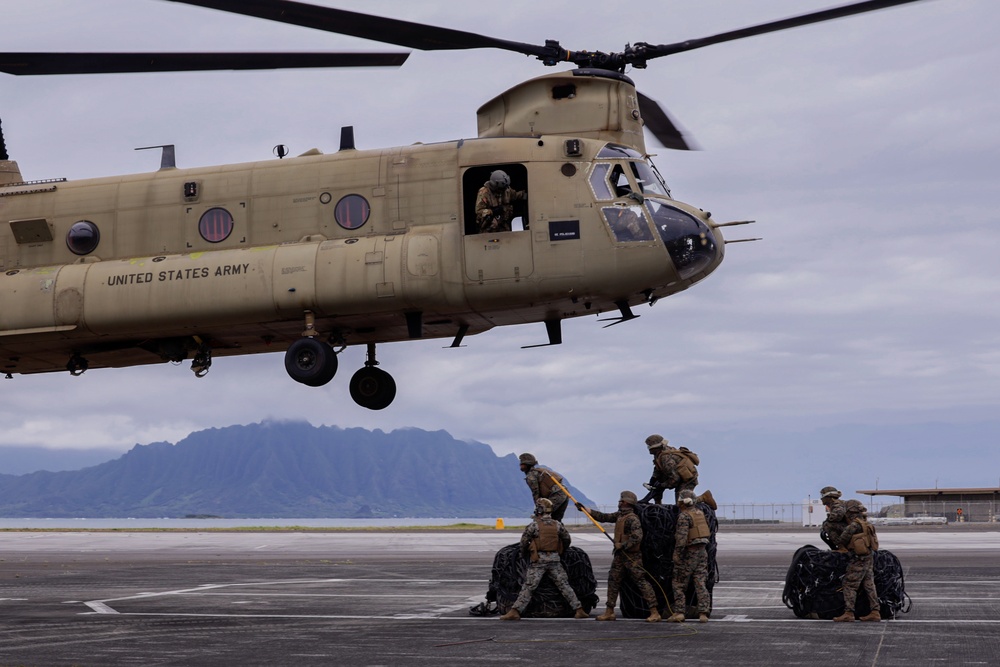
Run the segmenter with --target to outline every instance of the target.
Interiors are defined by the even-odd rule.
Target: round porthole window
[[[100,233],[96,224],[90,221],[85,220],[74,223],[70,228],[67,234],[66,240],[68,248],[75,254],[80,255],[85,255],[91,253],[98,245],[100,241]]]
[[[366,223],[370,215],[371,210],[369,204],[365,198],[356,194],[352,194],[343,197],[338,202],[335,208],[335,220],[342,228],[351,230],[359,228]]]
[[[199,221],[199,232],[202,238],[207,241],[213,243],[217,243],[225,240],[232,233],[234,226],[234,221],[233,217],[226,209],[219,207],[214,207],[206,211],[202,215]]]

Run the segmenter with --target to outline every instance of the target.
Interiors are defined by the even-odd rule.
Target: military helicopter
[[[529,55],[550,67],[565,62],[575,67],[522,82],[488,101],[477,110],[478,137],[431,144],[358,151],[350,128],[342,128],[340,149],[331,155],[312,150],[301,155],[245,164],[177,169],[172,146],[161,146],[161,166],[157,172],[71,181],[60,178],[26,181],[0,141],[0,369],[8,376],[64,370],[75,376],[89,370],[189,360],[196,377],[208,373],[213,357],[285,350],[285,370],[292,379],[309,386],[327,385],[338,371],[338,354],[349,345],[367,345],[367,359],[348,384],[355,403],[373,410],[385,409],[395,399],[396,381],[376,361],[376,344],[424,338],[445,338],[459,348],[466,337],[505,325],[544,322],[548,346],[562,343],[562,319],[613,313],[606,327],[638,318],[632,308],[678,293],[709,276],[722,262],[726,243],[756,239],[724,239],[721,229],[751,221],[716,222],[706,210],[675,200],[645,149],[645,129],[667,148],[689,150],[695,146],[657,103],[637,90],[626,69],[644,69],[650,60],[702,47],[917,1],[869,0],[675,44],[634,43],[620,52],[572,51],[553,40],[538,45],[285,0],[169,0],[421,50],[496,49]],[[408,53],[37,53],[0,53],[0,71],[21,76],[35,75],[317,67],[386,67],[403,65]]]

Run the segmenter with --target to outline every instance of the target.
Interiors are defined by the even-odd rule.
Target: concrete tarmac
[[[2,532],[0,540],[0,665],[393,665],[545,664],[574,666],[635,664],[867,666],[1000,665],[1000,531],[960,531],[945,526],[924,531],[879,529],[881,547],[895,553],[903,565],[911,609],[894,621],[849,624],[797,618],[781,601],[785,575],[795,550],[806,544],[821,545],[815,530],[742,531],[724,526],[718,534],[719,583],[715,585],[713,616],[709,623],[649,624],[641,620],[524,619],[515,623],[470,616],[467,610],[485,599],[494,554],[520,536],[513,531],[431,532],[100,532]],[[593,563],[602,610],[610,555],[609,540],[594,530],[574,530],[573,544],[587,551]]]

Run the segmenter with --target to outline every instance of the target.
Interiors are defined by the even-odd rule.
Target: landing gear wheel
[[[294,342],[288,349],[285,356],[285,368],[290,377],[296,381],[309,386],[317,387],[327,384],[334,376],[338,368],[338,361],[337,356],[333,349],[325,343],[310,337],[305,337]]]
[[[373,410],[380,410],[386,408],[394,399],[396,392],[395,382],[391,375],[380,369],[373,367],[364,367],[356,372],[352,378],[349,387],[352,398],[358,405]]]

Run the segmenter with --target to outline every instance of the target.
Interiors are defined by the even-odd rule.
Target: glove
[[[584,512],[585,510],[583,504],[579,502],[575,502],[574,504],[577,510]]]
[[[645,489],[649,490],[653,490],[654,487],[650,484],[648,483],[643,483],[642,485]]]

